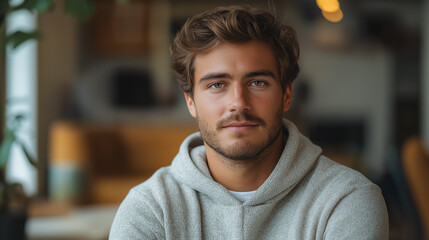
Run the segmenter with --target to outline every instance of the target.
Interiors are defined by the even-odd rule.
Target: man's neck
[[[281,133],[273,143],[254,159],[239,161],[226,158],[205,144],[207,159],[207,163],[211,174],[214,180],[229,190],[241,192],[257,190],[266,180],[274,169],[284,148],[284,141]]]

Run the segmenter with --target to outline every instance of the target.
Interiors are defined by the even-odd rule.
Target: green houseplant
[[[25,155],[25,157],[33,166],[37,167],[37,162],[34,157],[30,154],[27,147],[17,133],[21,126],[22,122],[25,118],[25,114],[11,114],[8,116],[7,111],[13,102],[7,102],[0,98],[0,110],[5,118],[4,130],[0,125],[0,239],[25,239],[25,227],[28,197],[27,199],[21,184],[8,182],[6,178],[6,168],[8,163],[11,159],[11,150],[13,146],[19,147]],[[0,40],[1,54],[0,58],[4,60],[5,49],[9,46],[13,49],[17,48],[23,43],[29,40],[36,40],[41,38],[42,34],[37,31],[26,32],[24,31],[17,31],[6,33],[6,22],[9,15],[17,11],[28,11],[33,14],[46,12],[55,7],[55,0],[26,0],[22,1],[16,5],[12,5],[12,0],[0,0]],[[88,19],[92,14],[94,10],[94,4],[93,0],[61,0],[65,2],[65,12],[78,19]],[[6,89],[0,80],[0,89]],[[2,65],[0,69],[4,69],[5,62],[0,61]],[[4,78],[4,71],[0,71],[1,74],[0,79]]]
[[[6,126],[4,130],[4,135],[3,140],[0,146],[0,239],[21,239],[25,238],[23,229],[25,226],[27,202],[27,198],[24,192],[22,185],[18,183],[10,183],[6,181],[6,169],[8,161],[9,160],[12,147],[16,144],[22,150],[30,164],[36,167],[37,165],[35,160],[28,151],[28,149],[18,134],[24,115],[20,114],[16,114],[6,121]]]

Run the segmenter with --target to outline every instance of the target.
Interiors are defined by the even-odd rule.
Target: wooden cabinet
[[[147,51],[149,47],[149,26],[150,2],[147,0],[130,0],[122,4],[115,0],[97,0],[95,3],[96,11],[89,23],[89,31],[88,31],[91,50],[99,54],[128,54],[141,54]]]

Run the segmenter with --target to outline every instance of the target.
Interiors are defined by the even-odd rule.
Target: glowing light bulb
[[[339,0],[316,0],[316,3],[321,10],[325,12],[329,12],[329,13],[338,11],[340,9],[340,5],[338,1]]]
[[[331,22],[337,22],[341,21],[343,17],[343,13],[341,9],[336,10],[338,11],[332,12],[327,12],[322,10],[322,14],[325,18],[326,19]]]

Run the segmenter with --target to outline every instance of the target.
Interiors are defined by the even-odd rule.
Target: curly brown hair
[[[194,82],[194,61],[197,54],[209,51],[221,43],[245,43],[252,40],[256,40],[266,43],[272,50],[276,61],[283,90],[297,77],[299,70],[298,60],[299,56],[299,46],[297,40],[295,31],[290,27],[284,24],[270,12],[249,6],[231,6],[227,7],[219,7],[202,13],[189,18],[175,37],[170,47],[170,52],[172,57],[173,69],[176,73],[179,86],[184,92],[192,95]]]

